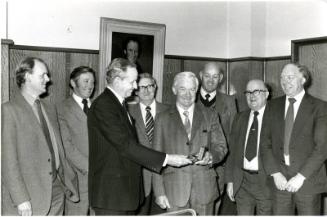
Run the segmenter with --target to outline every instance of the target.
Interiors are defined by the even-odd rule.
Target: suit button
[[[186,145],[190,145],[190,142],[186,142]]]
[[[51,161],[49,157],[48,162],[50,162]]]
[[[49,175],[52,175],[52,172],[49,172]]]

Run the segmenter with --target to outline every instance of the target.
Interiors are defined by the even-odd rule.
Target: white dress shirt
[[[294,121],[295,121],[297,113],[299,109],[299,107],[303,98],[305,94],[304,88],[300,93],[293,97],[290,97],[286,96],[285,107],[284,118],[286,118],[286,115],[289,105],[290,104],[288,99],[291,98],[293,98],[297,101],[293,104],[294,112]],[[290,156],[288,155],[284,155],[285,164],[289,166],[290,164]]]
[[[201,95],[203,99],[206,99],[206,94],[208,94],[211,96],[207,99],[210,101],[213,100],[216,95],[216,90],[210,93],[209,93],[206,91],[201,87],[200,92]]]
[[[260,136],[262,124],[263,115],[265,110],[265,106],[258,110],[259,113],[257,117],[258,121],[258,125],[257,144],[257,153],[255,157],[250,161],[247,160],[245,156],[245,153],[247,142],[250,129],[253,122],[254,115],[254,111],[252,110],[251,110],[248,123],[246,137],[244,147],[244,152],[243,165],[244,169],[254,171],[258,171],[259,167],[258,157],[260,141]]]
[[[145,125],[146,123],[146,112],[147,114],[146,108],[147,106],[145,105],[141,102],[139,103],[142,116],[144,123]],[[151,108],[150,112],[153,118],[154,119],[155,119],[156,113],[156,103],[154,99],[153,102],[148,106]]]
[[[77,103],[82,110],[83,110],[84,106],[84,104],[82,102],[83,98],[82,98],[74,93],[73,94],[72,96],[73,98]],[[88,107],[90,108],[91,104],[91,102],[89,98],[86,99],[88,103]]]

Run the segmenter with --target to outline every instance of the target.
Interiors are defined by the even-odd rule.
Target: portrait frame
[[[153,65],[152,74],[156,81],[158,89],[157,90],[156,98],[160,103],[162,100],[163,78],[164,59],[165,51],[165,38],[166,26],[162,24],[125,20],[102,17],[100,19],[100,28],[99,69],[98,90],[101,91],[107,86],[106,79],[106,68],[110,62],[112,58],[112,54],[113,32],[132,34],[146,35],[150,35],[154,37],[153,52]]]

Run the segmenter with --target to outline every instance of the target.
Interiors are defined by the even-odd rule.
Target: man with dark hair
[[[152,145],[154,126],[154,122],[157,114],[167,109],[169,107],[155,100],[155,95],[157,87],[155,80],[149,73],[144,73],[139,75],[138,82],[138,88],[136,94],[139,98],[139,103],[130,105],[129,110],[131,114],[135,121],[135,125],[139,142],[143,145],[150,148],[154,147]],[[146,169],[143,169],[143,180],[145,195],[145,200],[138,213],[138,215],[148,215],[153,213],[151,212],[158,212],[160,209],[155,210],[156,205],[153,200],[152,183],[152,172]]]
[[[139,57],[141,54],[141,49],[139,40],[135,37],[128,37],[124,42],[123,46],[123,50],[125,58],[129,60],[132,63],[136,64],[136,67],[139,74],[142,74],[143,72],[142,68],[138,62],[137,61]]]
[[[72,165],[78,176],[78,188],[80,197],[80,201],[76,202],[72,202],[67,197],[65,204],[65,215],[86,215],[89,213],[88,190],[88,166],[89,146],[87,124],[87,115],[91,102],[90,97],[94,91],[95,81],[95,71],[91,68],[87,66],[79,66],[74,69],[70,75],[70,86],[73,90],[73,94],[61,103],[57,105],[58,116],[62,139],[66,154],[67,159]]]
[[[61,141],[57,117],[55,107],[51,105],[38,97],[46,91],[46,85],[50,81],[47,67],[44,61],[38,58],[28,57],[21,62],[16,70],[16,81],[21,91],[2,107],[2,152],[1,150],[2,172],[2,215],[62,215],[64,208],[64,192],[74,201],[78,201],[77,182],[77,178],[75,173],[67,162]]]
[[[273,215],[294,215],[296,208],[298,215],[320,215],[321,197],[321,193],[326,191],[326,182],[327,178],[326,173],[325,162],[327,155],[327,103],[308,94],[304,88],[309,80],[310,76],[309,70],[304,66],[294,63],[289,63],[284,66],[281,75],[281,86],[285,94],[284,96],[271,100],[267,105],[263,123],[263,139],[261,153],[264,167],[267,173],[273,177],[275,185],[273,192]]]
[[[262,158],[259,152],[260,149],[262,122],[269,93],[266,86],[262,80],[250,80],[247,84],[245,94],[248,105],[250,109],[237,114],[235,117],[230,137],[230,145],[229,149],[230,153],[226,163],[225,174],[225,180],[227,184],[227,193],[231,201],[236,201],[237,211],[237,215],[254,215],[255,213],[258,215],[272,215],[272,205],[271,190],[272,178],[268,178],[262,164]]]
[[[204,65],[204,69],[200,72],[201,86],[198,96],[198,103],[203,106],[215,112],[219,115],[221,125],[227,141],[227,145],[228,145],[233,119],[237,112],[235,98],[222,93],[217,89],[219,89],[219,85],[223,79],[223,72],[221,68],[217,63],[213,62],[209,62]],[[218,176],[218,181],[219,189],[221,194],[220,198],[216,201],[216,214],[218,214],[224,191],[224,160],[216,169]],[[235,214],[235,209],[232,204],[225,204],[226,209],[223,210],[227,211],[221,214]],[[229,202],[227,198],[226,203]]]
[[[138,142],[133,120],[126,107],[125,98],[129,97],[133,90],[137,88],[136,82],[138,73],[134,64],[125,59],[119,58],[115,58],[110,64],[107,69],[107,81],[108,85],[104,92],[97,97],[92,104],[88,114],[89,146],[89,197],[91,206],[94,210],[96,215],[124,215],[135,214],[135,212],[143,201],[144,197],[142,170],[142,166],[148,169],[159,173],[162,168],[166,165],[181,166],[192,163],[186,156],[180,155],[171,155],[155,151],[142,145]]]

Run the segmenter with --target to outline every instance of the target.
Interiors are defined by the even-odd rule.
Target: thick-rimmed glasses
[[[141,92],[142,91],[148,90],[146,91],[152,90],[156,87],[155,84],[148,84],[150,85],[142,86],[138,86],[138,88]]]
[[[258,95],[262,92],[267,92],[267,90],[257,89],[256,89],[252,91],[244,91],[244,94],[247,96],[252,96],[250,95],[256,96],[260,96]]]

